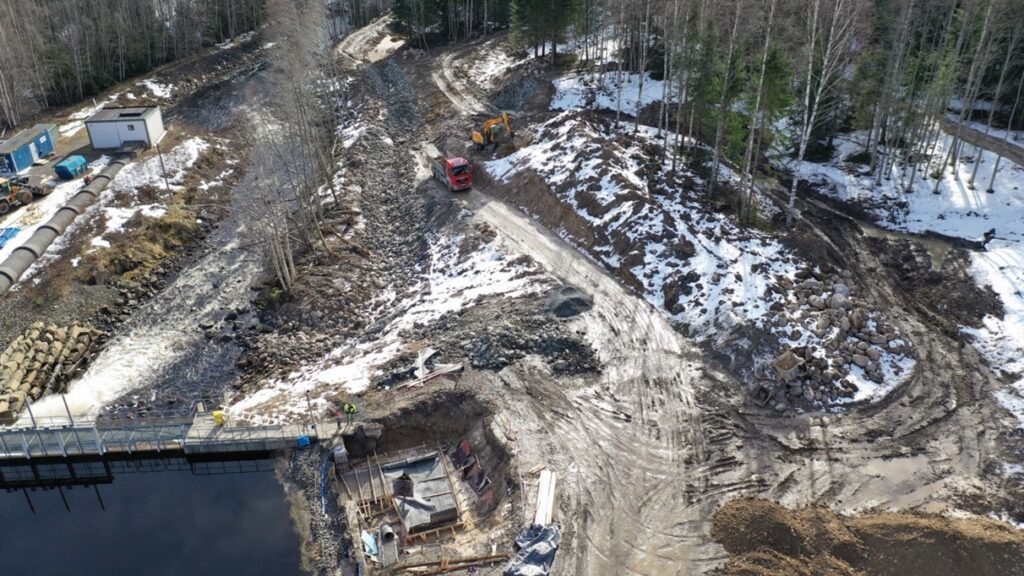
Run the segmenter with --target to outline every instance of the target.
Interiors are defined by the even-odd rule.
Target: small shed
[[[95,149],[111,149],[120,148],[127,144],[140,144],[146,147],[150,147],[158,143],[165,133],[160,107],[108,107],[102,109],[85,121],[91,145]]]
[[[17,174],[30,168],[35,162],[52,154],[54,150],[56,133],[56,127],[51,124],[38,124],[30,128],[22,131],[12,138],[0,143],[0,172]]]

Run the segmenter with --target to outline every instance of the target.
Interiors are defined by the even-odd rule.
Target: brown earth
[[[730,501],[717,511],[713,519],[712,537],[723,546],[729,555],[725,565],[715,573],[733,576],[775,576],[830,574],[856,576],[877,576],[1014,575],[1024,573],[1024,533],[1000,522],[982,518],[956,519],[940,516],[905,513],[884,513],[855,516],[838,515],[823,507],[813,505],[792,511],[770,501],[753,498],[739,498]]]

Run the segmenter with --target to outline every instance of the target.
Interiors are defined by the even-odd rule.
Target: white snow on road
[[[983,240],[987,232],[994,231],[994,238],[983,250],[971,252],[971,273],[980,285],[989,286],[999,295],[1004,307],[1004,318],[987,316],[981,329],[962,328],[974,337],[974,344],[997,372],[1005,375],[1010,384],[996,395],[1003,405],[1017,416],[1024,428],[1024,168],[1006,159],[1002,160],[993,184],[994,194],[985,191],[995,165],[996,155],[967,144],[963,147],[963,156],[954,169],[945,169],[936,195],[933,191],[935,180],[917,177],[909,194],[903,191],[909,183],[909,171],[901,171],[899,167],[877,187],[865,167],[843,162],[847,156],[863,150],[863,133],[855,133],[839,140],[834,159],[824,164],[805,162],[797,168],[801,177],[824,185],[822,190],[865,208],[878,217],[879,225],[892,229],[915,233],[935,232],[948,236],[976,241]],[[943,155],[952,138],[945,134],[935,154]],[[968,185],[975,161],[979,162],[974,190]]]

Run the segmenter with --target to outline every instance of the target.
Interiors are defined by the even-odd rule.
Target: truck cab
[[[437,158],[434,162],[434,171],[435,177],[448,187],[449,191],[461,191],[470,189],[473,184],[473,171],[472,166],[465,158],[459,157],[451,158]]]

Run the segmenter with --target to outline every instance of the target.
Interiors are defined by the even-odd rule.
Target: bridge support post
[[[100,455],[104,455],[106,451],[100,436],[96,427],[94,425],[92,429],[94,436],[95,440],[97,449],[97,453]]]
[[[31,459],[31,456],[27,439],[26,438],[24,432],[21,432],[20,436],[23,450],[25,455],[26,459]]]

